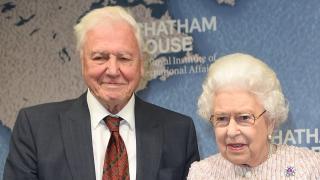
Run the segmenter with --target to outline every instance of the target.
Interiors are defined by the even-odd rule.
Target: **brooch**
[[[286,177],[295,176],[295,171],[296,171],[294,167],[293,166],[289,166],[285,169],[285,173]]]

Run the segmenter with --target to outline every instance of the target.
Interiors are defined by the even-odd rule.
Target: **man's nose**
[[[107,74],[110,75],[118,75],[120,70],[119,68],[120,68],[118,60],[117,62],[117,57],[111,54],[108,61],[106,65],[107,66],[106,71]]]

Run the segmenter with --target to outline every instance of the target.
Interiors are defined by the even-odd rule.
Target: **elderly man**
[[[117,179],[146,180],[160,179],[165,180],[171,180],[185,179],[191,163],[199,158],[195,129],[191,118],[145,102],[140,99],[134,94],[144,73],[143,64],[143,44],[138,25],[134,19],[122,7],[106,7],[94,10],[83,17],[80,23],[75,26],[75,32],[78,42],[81,60],[83,77],[88,87],[88,91],[76,99],[55,103],[50,103],[22,109],[19,113],[12,135],[9,154],[5,165],[4,180],[27,179],[52,180],[107,180]]]

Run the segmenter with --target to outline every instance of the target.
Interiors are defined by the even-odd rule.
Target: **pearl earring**
[[[268,136],[268,140],[271,141],[272,139],[272,135],[270,133]]]

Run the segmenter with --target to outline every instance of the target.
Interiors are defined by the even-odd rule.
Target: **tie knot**
[[[123,119],[121,117],[117,117],[107,116],[104,120],[107,126],[111,132],[119,132],[120,121]]]

